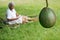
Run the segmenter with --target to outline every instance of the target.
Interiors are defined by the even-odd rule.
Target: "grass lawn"
[[[56,19],[56,24],[51,28],[43,28],[39,23],[39,21],[30,23],[24,24],[19,25],[19,27],[15,29],[13,28],[14,29],[9,28],[11,27],[7,25],[3,25],[0,21],[0,27],[2,26],[4,28],[0,28],[0,36],[0,40],[60,40],[60,4],[59,6],[60,0],[49,0],[49,7],[54,10],[54,11],[56,15],[57,21]],[[23,0],[20,0],[20,3],[19,0],[17,0],[15,1],[16,5],[15,7],[17,12],[21,15],[26,15],[30,16],[39,15],[40,12],[43,7],[45,7],[45,1],[43,0],[25,0],[27,1]],[[9,0],[4,1],[6,0],[0,0],[0,18],[1,16],[4,20],[5,18],[6,11],[7,9],[7,2],[8,4]],[[11,1],[12,0],[10,0],[10,1]],[[4,2],[5,2],[5,3],[4,4]]]

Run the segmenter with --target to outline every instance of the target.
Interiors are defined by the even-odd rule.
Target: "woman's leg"
[[[37,19],[36,18],[32,18],[25,16],[23,16],[22,19],[23,19],[23,23],[26,23],[30,21],[37,21]]]

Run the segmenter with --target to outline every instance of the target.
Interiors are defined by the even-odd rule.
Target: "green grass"
[[[49,0],[49,6],[51,9],[53,9],[56,15],[57,20],[56,20],[56,24],[52,28],[44,28],[44,27],[42,27],[39,23],[39,21],[36,22],[33,22],[33,23],[22,24],[19,27],[15,29],[14,28],[12,29],[10,28],[10,26],[7,25],[4,25],[0,22],[0,26],[3,26],[3,28],[0,29],[0,40],[60,40],[60,6],[59,3],[60,3],[60,0]],[[46,1],[40,0],[40,3],[39,0],[35,0],[35,1],[33,0],[34,2],[31,3],[31,1],[30,0],[27,0],[30,1],[30,2],[28,2],[28,4],[27,3],[24,3],[22,2],[22,4],[21,5],[17,3],[16,1],[15,1],[17,4],[16,5],[15,7],[17,12],[22,15],[28,15],[28,16],[39,15],[40,12],[42,8],[45,7],[45,4],[44,3]],[[3,19],[5,19],[6,10],[7,10],[7,3],[9,2],[5,1],[6,3],[5,4],[1,4],[2,2],[0,1],[0,17],[2,17]],[[21,0],[20,0],[21,1]],[[23,1],[24,1],[24,0]]]

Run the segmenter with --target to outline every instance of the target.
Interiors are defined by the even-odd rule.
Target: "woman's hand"
[[[16,14],[17,18],[19,15],[17,12]]]

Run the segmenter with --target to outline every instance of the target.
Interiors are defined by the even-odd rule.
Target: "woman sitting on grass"
[[[13,25],[11,24],[15,24],[26,23],[30,21],[35,21],[37,19],[35,18],[31,18],[27,16],[22,16],[18,14],[14,8],[14,4],[12,2],[8,4],[7,16],[8,24]]]

